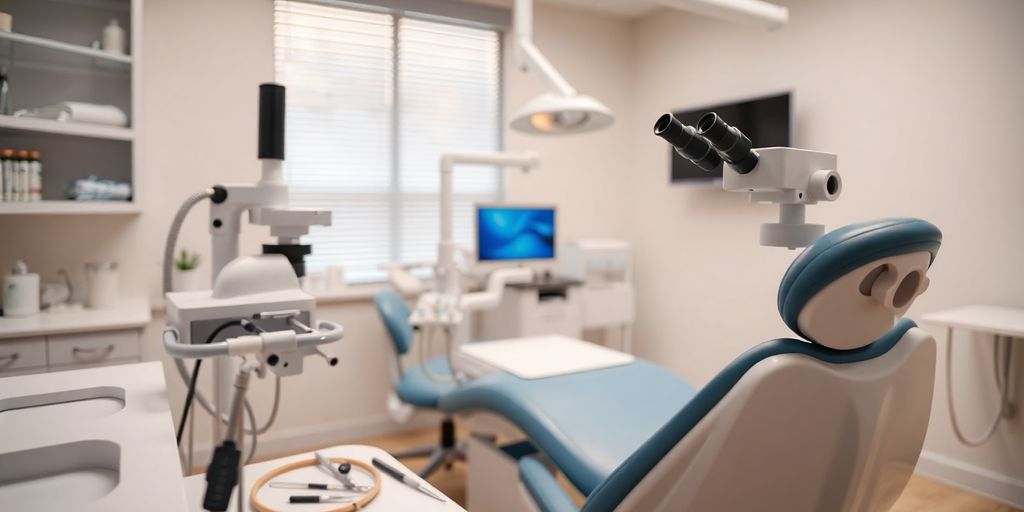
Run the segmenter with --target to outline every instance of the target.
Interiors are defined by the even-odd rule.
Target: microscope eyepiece
[[[745,174],[751,171],[758,164],[758,154],[751,149],[752,145],[751,140],[738,129],[725,123],[716,113],[710,112],[701,117],[697,125],[698,133],[710,143],[726,162],[730,164],[739,174]]]
[[[654,133],[668,142],[675,148],[676,152],[704,170],[710,172],[717,170],[721,166],[722,158],[705,138],[699,134],[695,128],[683,124],[670,113],[666,113],[659,118],[654,126]]]

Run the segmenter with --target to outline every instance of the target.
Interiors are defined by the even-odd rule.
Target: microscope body
[[[723,188],[728,191],[749,193],[751,202],[763,202],[779,204],[779,222],[761,224],[760,245],[791,248],[805,247],[824,233],[824,225],[805,223],[805,206],[822,201],[835,201],[841,193],[842,181],[837,169],[837,158],[836,154],[786,147],[752,148],[752,141],[736,128],[729,125],[713,112],[709,112],[700,119],[696,127],[683,125],[670,114],[663,114],[654,125],[654,133],[671,144],[677,153],[706,171],[711,172],[721,169],[723,176]]]
[[[842,192],[842,179],[837,170],[837,158],[836,154],[786,147],[755,148],[758,159],[756,166],[746,173],[742,173],[728,163],[723,165],[723,188],[728,191],[749,193],[751,202],[779,204],[779,222],[762,224],[760,230],[760,245],[787,248],[805,247],[824,233],[824,226],[820,224],[809,224],[805,222],[805,205],[813,205],[820,201],[835,201]]]

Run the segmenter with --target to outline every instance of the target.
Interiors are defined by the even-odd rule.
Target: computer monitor
[[[556,255],[556,238],[555,207],[547,207],[512,205],[475,205],[477,260],[483,262],[553,260]]]

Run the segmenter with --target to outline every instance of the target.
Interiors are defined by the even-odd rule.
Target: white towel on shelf
[[[28,117],[48,119],[70,122],[77,122],[117,126],[128,126],[128,118],[125,112],[116,106],[95,104],[83,102],[66,101],[33,109],[20,110],[13,115],[17,117]]]

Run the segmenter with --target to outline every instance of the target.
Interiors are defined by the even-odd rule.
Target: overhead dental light
[[[528,102],[513,116],[509,126],[521,132],[536,134],[559,134],[582,133],[602,129],[611,125],[614,119],[611,110],[599,101],[590,96],[579,94],[553,66],[534,44],[532,40],[533,0],[515,0],[515,35],[518,60],[523,70],[534,69],[539,72],[554,92],[546,92]]]

